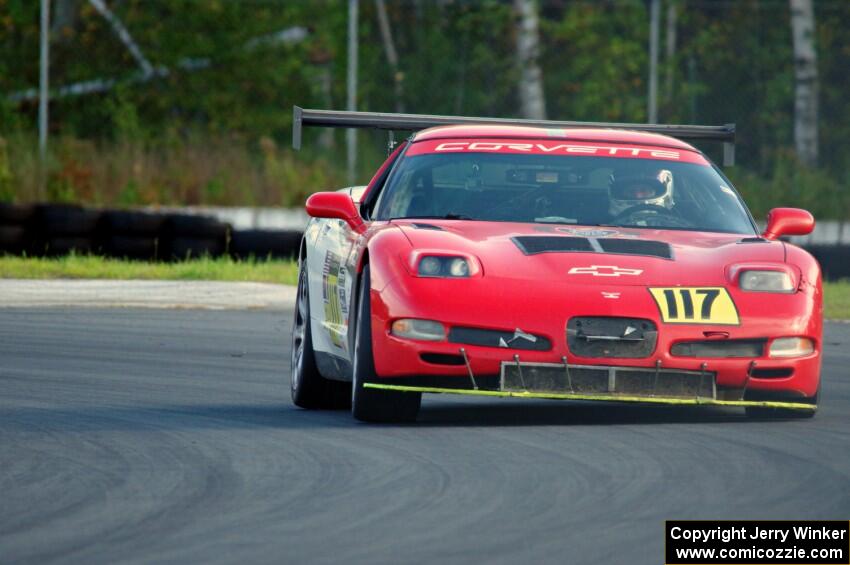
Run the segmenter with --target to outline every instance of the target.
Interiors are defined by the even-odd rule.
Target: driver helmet
[[[664,168],[656,171],[649,171],[641,173],[623,174],[612,174],[609,186],[609,212],[612,216],[616,216],[633,207],[641,205],[651,205],[671,209],[674,203],[673,178],[672,172]]]

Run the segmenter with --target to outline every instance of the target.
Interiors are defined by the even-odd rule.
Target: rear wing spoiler
[[[727,124],[719,126],[643,124],[538,120],[408,114],[307,109],[293,106],[293,146],[296,150],[301,148],[303,127],[367,128],[394,131],[416,131],[436,126],[459,125],[509,125],[552,128],[601,128],[631,130],[662,134],[688,141],[718,141],[723,143],[723,166],[734,166],[736,124]]]

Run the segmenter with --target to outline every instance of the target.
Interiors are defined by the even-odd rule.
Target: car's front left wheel
[[[352,414],[358,420],[370,422],[408,422],[416,420],[421,402],[421,393],[382,390],[363,386],[376,378],[372,344],[372,329],[370,291],[370,271],[367,263],[364,267],[359,286],[354,344],[353,373]]]
[[[303,408],[333,408],[343,409],[350,407],[351,393],[351,384],[347,382],[335,381],[321,377],[316,362],[312,339],[309,300],[309,289],[306,266],[306,260],[302,260],[300,270],[292,332],[291,355],[291,396],[294,404]]]

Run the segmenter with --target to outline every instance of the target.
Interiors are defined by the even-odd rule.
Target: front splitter
[[[733,407],[753,407],[776,408],[806,411],[817,411],[817,405],[797,402],[729,400],[720,400],[709,398],[678,398],[651,396],[603,395],[568,393],[486,390],[480,389],[460,389],[395,385],[376,383],[364,383],[364,388],[368,388],[404,392],[411,392],[466,395],[475,396],[569,400],[618,402],[631,403],[676,405],[722,406]]]

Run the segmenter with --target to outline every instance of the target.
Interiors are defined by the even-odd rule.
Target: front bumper
[[[455,379],[468,384],[470,371],[482,381],[501,375],[503,363],[532,363],[594,365],[687,371],[711,374],[717,391],[712,400],[739,401],[745,398],[761,401],[790,400],[815,397],[818,389],[821,360],[821,324],[819,297],[811,290],[788,295],[763,295],[728,289],[740,313],[741,323],[737,326],[666,324],[662,322],[656,305],[646,287],[606,285],[557,285],[523,281],[406,279],[393,281],[380,291],[372,290],[373,342],[376,370],[381,381],[392,386],[404,386],[400,378],[431,376],[432,388],[456,388]],[[606,316],[643,318],[653,321],[659,329],[654,352],[644,358],[584,358],[576,356],[567,345],[566,330],[569,319],[576,316]],[[461,326],[505,330],[520,329],[549,339],[551,349],[540,351],[400,339],[389,334],[391,322],[400,317],[439,320],[451,327]],[[706,339],[705,332],[724,331],[730,339],[759,339],[786,336],[808,337],[815,342],[815,351],[808,356],[788,359],[775,359],[764,356],[749,358],[702,358],[673,356],[670,349],[676,342]],[[607,298],[617,293],[618,299]]]

